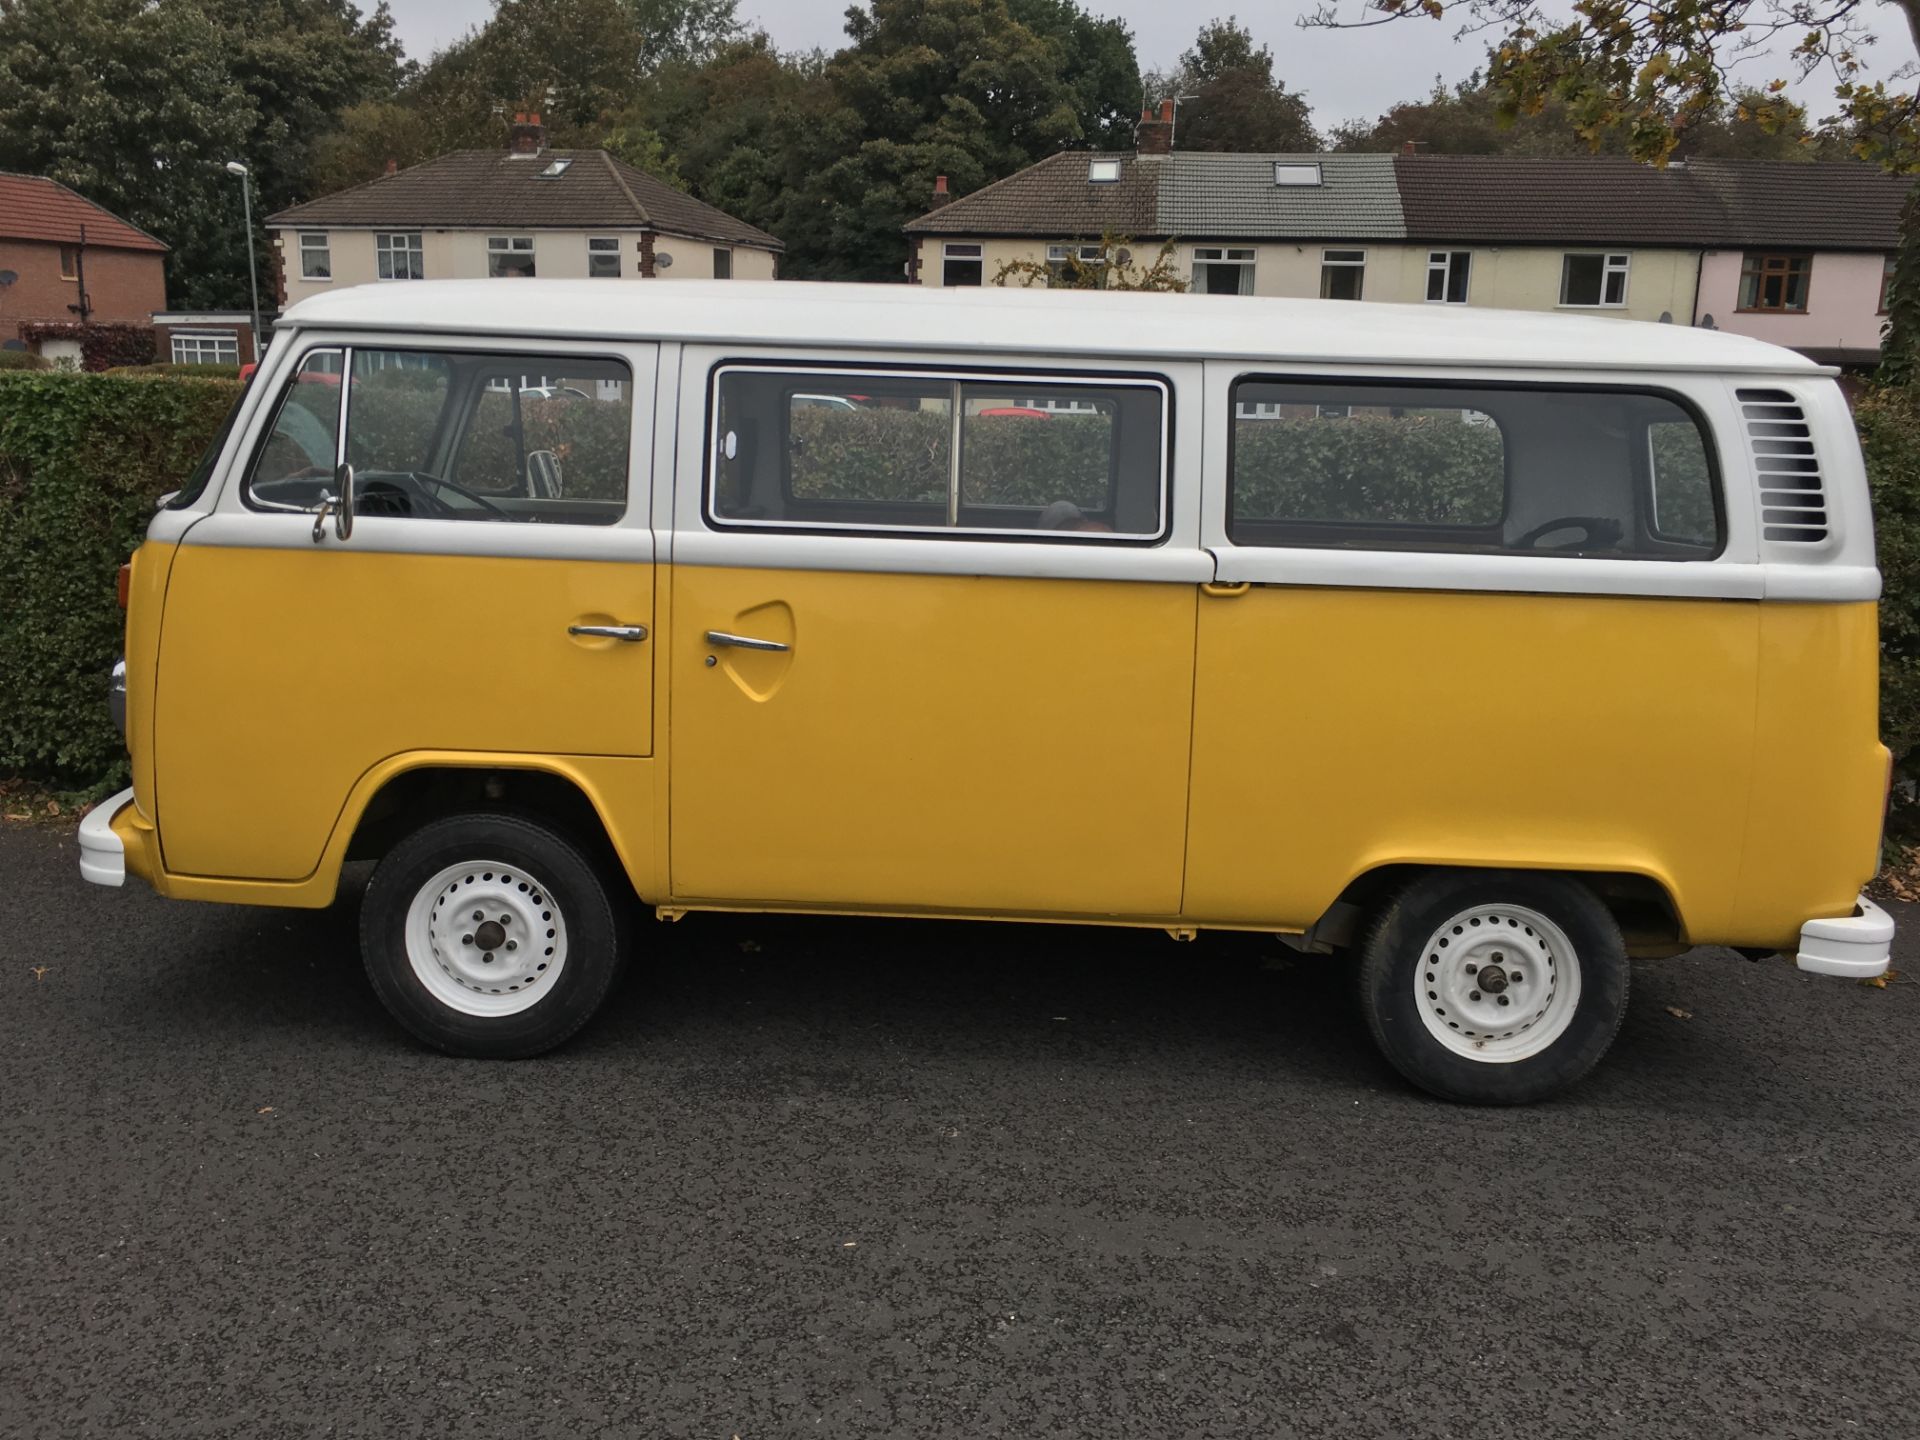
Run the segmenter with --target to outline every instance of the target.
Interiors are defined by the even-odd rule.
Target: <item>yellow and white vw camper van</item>
[[[397,1020],[426,1043],[464,1056],[531,1056],[567,1040],[602,1004],[626,957],[634,907],[938,916],[1274,931],[1351,957],[1372,1033],[1412,1081],[1456,1100],[1528,1101],[1577,1080],[1607,1049],[1626,1007],[1630,959],[1708,943],[1795,953],[1803,970],[1868,977],[1886,968],[1892,922],[1859,892],[1874,870],[1889,766],[1876,732],[1876,574],[1865,476],[1847,406],[1830,373],[1787,351],[1716,332],[1580,318],[1250,298],[699,282],[637,287],[546,281],[351,288],[299,304],[200,471],[159,513],[132,564],[124,707],[134,783],[84,822],[82,872],[109,885],[131,872],[171,898],[324,907],[347,860],[377,860],[361,914],[367,971]]]

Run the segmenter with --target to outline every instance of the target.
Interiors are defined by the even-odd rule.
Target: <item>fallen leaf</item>
[[[40,982],[46,973],[49,973],[53,967],[47,966],[35,966],[30,968],[30,972],[34,975],[37,984]]]
[[[263,1106],[256,1109],[256,1114],[265,1115],[276,1114],[274,1106]]]
[[[61,813],[59,805],[57,801],[48,801],[46,807],[46,814],[53,816],[57,816]]]
[[[1864,978],[1857,983],[1879,989],[1884,989],[1888,987],[1889,983],[1898,979],[1900,974],[1897,970],[1889,968],[1880,976]]]
[[[1666,1006],[1667,1013],[1679,1020],[1690,1020],[1693,1016],[1692,1012],[1677,1006]]]
[[[843,1242],[843,1248],[855,1248],[858,1242],[849,1241],[847,1242]]]

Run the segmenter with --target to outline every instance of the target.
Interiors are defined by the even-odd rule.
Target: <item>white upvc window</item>
[[[331,276],[329,237],[326,232],[300,232],[298,237],[301,278],[308,280],[329,280]]]
[[[1567,253],[1563,259],[1563,275],[1560,305],[1570,307],[1618,308],[1626,304],[1630,255],[1625,253]]]
[[[1055,281],[1063,276],[1071,258],[1077,257],[1083,266],[1099,266],[1106,262],[1106,254],[1100,245],[1083,245],[1053,244],[1048,247],[1047,266]]]
[[[981,286],[984,282],[983,244],[967,242],[946,242],[943,246],[942,285],[946,287],[963,286]]]
[[[487,240],[489,277],[532,278],[536,275],[533,236],[490,236]]]
[[[620,247],[621,242],[618,237],[589,237],[587,241],[588,278],[619,278],[621,274]]]
[[[204,364],[237,365],[239,361],[237,331],[192,331],[188,332],[174,332],[171,338],[171,357],[174,364]]]
[[[424,278],[423,248],[421,232],[376,232],[375,236],[378,278],[382,280],[416,280]]]
[[[1325,299],[1361,300],[1363,292],[1366,254],[1364,249],[1329,249],[1323,250],[1320,296]]]
[[[1256,251],[1253,247],[1197,247],[1193,253],[1193,273],[1190,288],[1194,293],[1244,295],[1253,295]]]
[[[1470,251],[1446,251],[1436,250],[1429,253],[1426,300],[1431,303],[1464,304],[1468,301],[1472,255]]]

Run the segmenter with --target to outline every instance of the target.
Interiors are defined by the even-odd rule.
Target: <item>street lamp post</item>
[[[252,309],[252,328],[254,359],[257,363],[261,357],[262,336],[257,284],[254,237],[251,221],[250,190],[250,172],[246,166],[237,161],[228,161],[225,166],[226,171],[241,178],[243,189],[243,203],[249,263],[249,280]]]

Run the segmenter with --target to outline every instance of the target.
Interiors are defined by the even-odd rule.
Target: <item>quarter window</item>
[[[1426,300],[1433,303],[1466,304],[1468,297],[1472,255],[1467,251],[1432,251],[1429,256]]]
[[[493,278],[532,278],[536,275],[533,236],[491,236],[487,240],[489,276]]]
[[[1804,255],[1776,254],[1748,252],[1743,259],[1738,308],[1743,311],[1786,313],[1803,313],[1807,310],[1810,281],[1811,257]]]
[[[375,233],[378,278],[382,280],[416,280],[424,278],[423,248],[421,232]]]
[[[1619,307],[1625,305],[1630,258],[1628,254],[1576,254],[1567,254],[1563,260],[1563,275],[1560,305],[1572,307]]]
[[[301,273],[302,279],[317,280],[326,280],[331,278],[329,238],[325,232],[314,233],[302,232],[298,237]]]
[[[1194,250],[1192,290],[1197,293],[1247,295],[1253,294],[1255,251],[1252,247],[1199,247]]]
[[[354,348],[310,353],[281,400],[273,431],[256,460],[247,486],[249,502],[267,509],[313,510],[334,488],[335,455],[342,453],[353,468],[355,512],[361,517],[589,524],[614,524],[625,510],[633,389],[628,369],[618,361],[572,356],[507,356],[460,352]],[[345,446],[337,444],[344,414]]]
[[[962,286],[979,286],[983,284],[983,246],[976,243],[946,243],[943,250],[942,284],[947,287]]]
[[[1236,544],[1699,560],[1717,552],[1720,538],[1711,451],[1691,412],[1665,395],[1623,390],[1247,379],[1235,386],[1229,486],[1229,534]]]
[[[619,278],[621,274],[620,247],[621,242],[618,237],[591,237],[587,240],[588,254],[588,278]]]
[[[1032,534],[1088,540],[1153,537],[1163,533],[1166,399],[1161,383],[902,372],[803,372],[773,368],[725,367],[716,378],[709,485],[709,518],[716,525],[944,534]]]
[[[1320,294],[1322,299],[1358,300],[1362,299],[1366,252],[1362,249],[1325,249],[1323,253]]]

